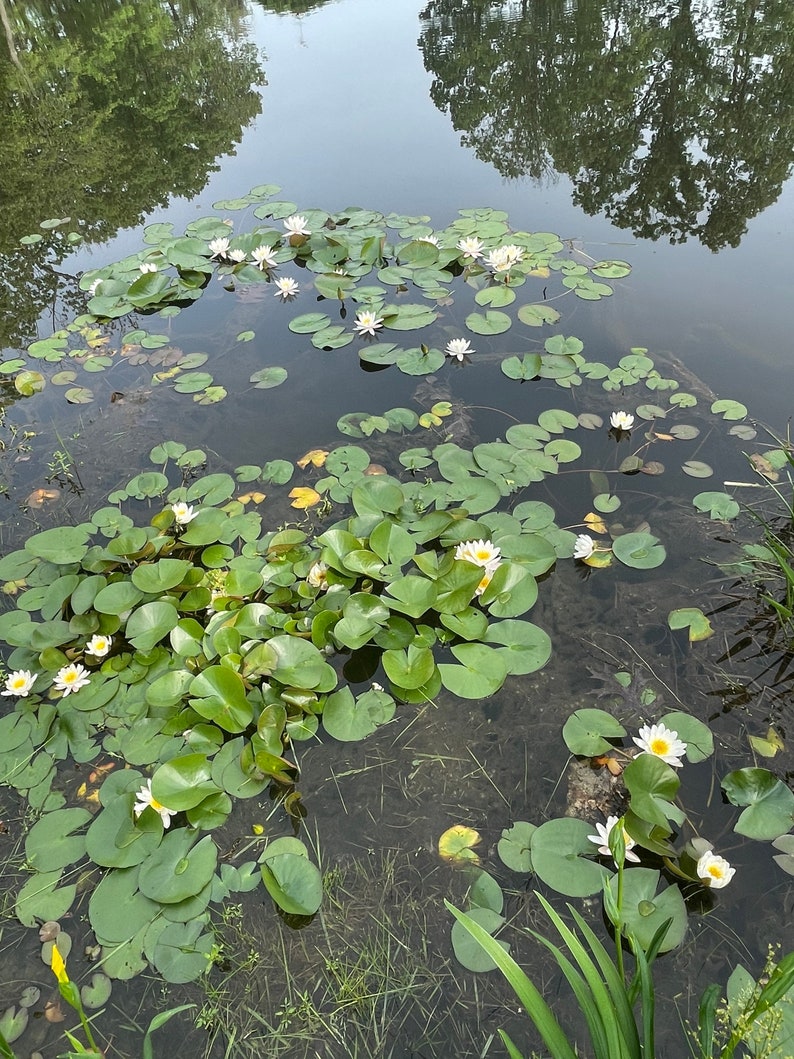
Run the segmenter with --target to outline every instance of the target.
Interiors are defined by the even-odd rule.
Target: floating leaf
[[[547,324],[555,324],[560,318],[560,313],[549,305],[539,304],[528,304],[520,307],[517,314],[519,319],[528,326],[537,327]]]
[[[496,965],[491,957],[459,920],[452,926],[451,939],[454,954],[459,963],[468,970],[478,974],[495,969]],[[466,918],[491,934],[495,933],[504,923],[504,917],[488,907],[472,907]],[[494,944],[499,945],[505,952],[509,952],[509,944],[500,940],[495,940]]]
[[[731,804],[745,807],[733,829],[738,833],[757,840],[771,840],[786,834],[794,824],[794,794],[789,787],[766,769],[756,768],[743,768],[730,773],[722,781],[722,788]]]
[[[747,415],[748,410],[745,405],[737,401],[724,399],[715,401],[711,406],[711,412],[717,414],[721,414],[725,420],[731,421],[744,419]]]
[[[499,856],[505,865],[515,871],[523,873],[528,873],[532,871],[532,865],[530,849],[532,833],[537,829],[533,824],[523,821],[516,821],[510,828],[503,830],[497,848]]]
[[[239,333],[237,336],[236,340],[242,342],[248,342],[252,340],[255,336],[255,332],[252,330],[247,330]]]
[[[620,909],[625,928],[636,938],[643,950],[647,952],[656,933],[667,920],[671,920],[659,946],[659,952],[671,951],[680,945],[686,932],[688,920],[687,911],[681,891],[677,885],[665,886],[659,891],[660,871],[641,867],[633,867],[623,875],[622,903]],[[608,886],[617,900],[618,875],[610,877]]]
[[[443,860],[454,864],[479,863],[480,859],[473,848],[481,842],[481,835],[474,829],[464,825],[454,825],[445,831],[440,837],[438,843],[439,854]]]
[[[15,377],[14,382],[16,390],[23,396],[29,397],[41,391],[45,385],[45,380],[43,375],[37,371],[29,370],[23,370]]]
[[[485,335],[494,335],[503,333],[510,329],[512,321],[508,315],[497,310],[489,310],[485,314],[471,313],[466,318],[466,326],[476,334]]]
[[[614,540],[612,549],[616,558],[625,565],[637,569],[652,569],[661,565],[666,557],[665,549],[652,534],[644,532],[623,534]]]
[[[780,751],[785,748],[783,740],[777,731],[773,728],[769,727],[766,737],[754,736],[749,736],[749,741],[754,751],[764,757],[772,758]]]
[[[562,734],[567,747],[574,755],[592,757],[604,754],[613,748],[612,740],[620,739],[626,735],[626,729],[610,714],[599,709],[585,708],[576,711],[568,717],[563,727]]]
[[[288,373],[285,368],[276,366],[271,366],[259,370],[250,376],[249,381],[254,384],[256,388],[263,389],[267,389],[276,387],[280,385],[286,380]]]
[[[724,492],[714,492],[708,491],[697,494],[693,499],[693,503],[697,510],[703,512],[708,512],[712,519],[726,521],[737,517],[740,511],[739,503],[728,494]]]
[[[713,469],[707,464],[701,461],[692,460],[685,462],[682,466],[682,470],[689,476],[697,478],[706,478],[713,475]]]
[[[291,506],[300,509],[307,509],[314,506],[322,501],[321,495],[315,490],[309,487],[295,487],[288,494],[292,501]]]
[[[709,620],[699,607],[675,609],[668,614],[668,625],[673,630],[688,628],[689,632],[688,637],[690,642],[696,642],[704,640],[712,636],[714,631]]]
[[[596,848],[587,836],[593,831],[592,825],[583,821],[571,818],[559,818],[550,820],[536,828],[531,836],[530,851],[533,869],[540,879],[561,894],[572,897],[585,897],[600,892],[609,874],[604,866],[592,860]]]

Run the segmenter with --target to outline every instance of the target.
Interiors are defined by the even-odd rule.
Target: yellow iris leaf
[[[320,502],[322,498],[317,491],[309,487],[296,487],[290,491],[289,496],[292,500],[292,507],[300,509],[307,509],[314,506]]]

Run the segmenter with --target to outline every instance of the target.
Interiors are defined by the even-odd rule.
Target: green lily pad
[[[637,569],[652,569],[661,565],[666,557],[666,551],[655,536],[645,532],[623,534],[613,541],[613,553],[624,565]]]
[[[211,837],[207,835],[194,845],[196,835],[185,829],[178,829],[165,836],[160,846],[147,857],[140,867],[139,886],[142,894],[151,900],[163,904],[174,904],[196,895],[212,878],[217,860],[217,850]]]
[[[732,772],[723,778],[721,786],[729,801],[735,806],[746,806],[733,829],[738,833],[757,840],[767,841],[778,838],[791,830],[794,825],[794,794],[788,786],[766,769],[758,768],[744,768]]]
[[[456,921],[451,930],[451,942],[456,959],[466,969],[476,973],[482,973],[495,969],[496,965],[479,943],[465,928],[460,922]],[[502,916],[490,908],[474,906],[466,915],[490,934],[494,934],[505,922]],[[498,940],[496,941],[506,952],[510,951],[508,943]]]
[[[476,334],[487,335],[496,335],[508,331],[512,322],[510,317],[506,314],[497,310],[490,310],[485,313],[471,313],[466,318],[466,326]]]
[[[683,896],[677,885],[666,886],[657,892],[660,880],[659,871],[641,867],[634,867],[624,873],[621,912],[625,929],[635,936],[643,950],[647,952],[655,934],[665,921],[672,920],[659,947],[659,952],[668,952],[680,945],[686,933],[688,918]],[[614,875],[609,881],[610,889],[617,900],[618,876]]]
[[[601,891],[604,882],[609,876],[607,869],[592,859],[597,848],[587,837],[594,830],[591,824],[572,818],[558,818],[546,822],[533,831],[530,840],[530,855],[534,871],[544,882],[558,892],[571,897],[586,897]]]
[[[593,757],[607,753],[613,746],[612,740],[620,739],[626,735],[626,729],[610,714],[599,709],[585,708],[576,711],[568,717],[563,727],[562,734],[566,745],[572,754]]]
[[[531,845],[531,838],[537,826],[525,821],[516,821],[511,827],[503,830],[497,846],[498,855],[504,864],[516,872],[527,873],[532,872]]]

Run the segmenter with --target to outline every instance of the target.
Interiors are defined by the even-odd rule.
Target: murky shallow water
[[[560,724],[576,706],[606,703],[619,692],[609,673],[634,666],[658,689],[665,708],[683,707],[712,723],[722,745],[719,761],[687,769],[685,801],[704,813],[703,828],[739,869],[716,906],[691,917],[691,938],[661,964],[661,996],[690,1013],[706,982],[723,979],[738,959],[756,967],[770,940],[783,940],[792,907],[788,878],[771,865],[768,847],[731,847],[730,817],[719,796],[719,775],[748,763],[745,735],[774,722],[785,732],[785,700],[750,646],[734,662],[723,657],[754,609],[749,602],[723,614],[715,638],[690,650],[664,628],[666,613],[688,593],[706,612],[726,604],[725,585],[698,557],[723,554],[711,527],[695,528],[688,499],[702,486],[670,470],[660,479],[635,478],[636,506],[664,528],[671,556],[656,578],[623,572],[582,579],[572,566],[544,584],[532,618],[551,634],[556,651],[548,668],[529,678],[512,679],[497,696],[478,704],[442,697],[425,709],[401,708],[395,721],[362,744],[313,744],[303,755],[301,788],[329,890],[322,913],[299,933],[284,926],[260,890],[218,932],[224,953],[209,979],[209,993],[145,981],[114,989],[107,1032],[120,1054],[137,1054],[134,1020],[145,1026],[152,1011],[190,999],[203,1007],[201,1029],[183,1017],[160,1032],[162,1053],[279,1056],[473,1056],[501,1053],[491,1034],[502,1025],[522,1044],[525,1027],[496,977],[474,978],[454,966],[441,898],[460,899],[466,883],[435,856],[437,836],[452,823],[467,822],[483,833],[482,858],[512,894],[508,911],[521,926],[540,922],[525,881],[500,868],[493,849],[501,831],[515,819],[539,820],[564,810],[567,784]],[[591,357],[611,361],[635,344],[672,352],[721,396],[737,397],[779,429],[788,415],[788,377],[783,355],[790,316],[783,298],[792,188],[754,222],[738,249],[713,255],[693,240],[680,247],[640,240],[570,205],[571,181],[504,183],[492,161],[462,147],[448,117],[427,102],[431,83],[415,41],[428,35],[415,2],[325,4],[303,19],[276,16],[256,5],[238,27],[265,49],[263,112],[197,198],[179,197],[146,219],[186,224],[216,200],[272,178],[296,203],[335,209],[354,201],[371,208],[430,214],[440,227],[461,207],[484,203],[509,210],[514,227],[541,228],[582,239],[589,254],[629,258],[635,270],[607,303],[565,305],[565,333],[579,335]],[[348,349],[321,354],[284,328],[283,306],[242,299],[217,287],[164,329],[184,352],[207,351],[214,376],[230,393],[219,406],[195,409],[187,396],[151,384],[154,365],[114,367],[94,377],[95,403],[71,410],[49,390],[8,410],[3,466],[11,495],[3,510],[5,546],[40,524],[82,519],[101,497],[146,465],[149,448],[169,436],[208,451],[214,470],[275,458],[295,458],[308,448],[340,444],[335,421],[344,412],[411,405],[417,381],[397,374],[364,372]],[[447,365],[436,386],[473,408],[473,432],[480,441],[499,437],[514,418],[527,423],[551,402],[567,408],[566,393],[506,382],[485,351],[461,372]],[[50,983],[34,939],[10,922],[4,935],[2,981]],[[76,457],[83,490],[63,489],[49,507],[25,506],[30,490],[45,486],[53,450],[62,444]],[[239,856],[254,821],[283,832],[285,820],[264,802],[241,806],[223,832],[230,857]],[[129,228],[107,246],[82,251],[65,264],[78,271],[139,247],[139,229]],[[587,486],[573,482],[554,496],[560,525],[580,521]],[[514,934],[514,952],[556,991],[560,984],[532,941]],[[249,374],[270,362],[288,367],[289,383],[265,393],[248,388]],[[21,1043],[54,1055],[58,1029],[39,1019]],[[748,477],[738,447],[724,447],[715,463],[719,477]],[[6,850],[14,850],[27,823],[20,805],[8,800]],[[612,442],[592,437],[594,466],[610,465]],[[275,523],[295,517],[282,497],[265,510]],[[438,326],[459,324],[469,307],[461,297]],[[603,392],[587,406],[604,414],[614,402]],[[13,887],[21,877],[17,850],[6,869]],[[791,775],[788,750],[774,764],[779,776]],[[241,345],[233,337],[249,327],[262,337]],[[372,452],[387,463],[389,445],[377,440]]]

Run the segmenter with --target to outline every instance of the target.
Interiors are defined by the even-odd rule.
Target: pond
[[[365,1],[0,3],[4,32],[0,257],[3,263],[0,455],[4,664],[0,759],[5,914],[0,1029],[18,1056],[60,1054],[80,1027],[64,979],[74,979],[105,1054],[307,1057],[506,1055],[500,1029],[528,1056],[541,1042],[494,966],[443,906],[464,908],[517,958],[580,1047],[587,1034],[553,956],[530,935],[553,936],[537,892],[565,914],[567,901],[613,949],[601,886],[618,878],[623,922],[645,949],[668,918],[656,964],[657,1056],[681,1056],[684,1022],[697,1027],[699,997],[713,981],[738,1011],[744,979],[791,949],[790,644],[788,370],[794,10],[774,0],[556,2]],[[792,1013],[785,1003],[748,1045],[745,1054],[785,1055]],[[628,860],[625,872],[587,836],[625,812]]]

